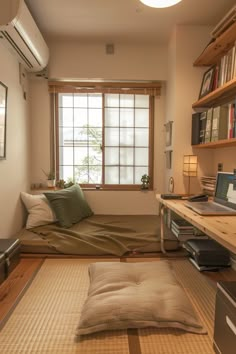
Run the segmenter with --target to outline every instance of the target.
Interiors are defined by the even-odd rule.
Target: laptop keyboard
[[[217,203],[209,202],[211,203],[198,202],[198,207],[199,207],[203,210],[221,211],[227,210],[231,210],[230,208],[216,204]]]

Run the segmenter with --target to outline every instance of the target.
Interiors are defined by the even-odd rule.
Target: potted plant
[[[150,179],[150,177],[146,174],[144,174],[141,179],[142,184],[141,185],[141,189],[146,190],[144,189],[149,189]]]
[[[48,185],[46,186],[50,188],[55,187],[56,184],[55,175],[54,171],[49,171],[48,173],[44,170],[42,169],[43,172],[47,178],[46,183]]]

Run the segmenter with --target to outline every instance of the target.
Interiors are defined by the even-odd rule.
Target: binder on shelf
[[[206,124],[205,133],[204,142],[207,143],[211,141],[211,137],[212,123],[212,118],[213,108],[211,108],[207,111]]]
[[[191,141],[191,145],[196,145],[204,143],[205,136],[206,118],[206,112],[200,112],[192,114],[192,130]]]
[[[227,139],[228,123],[228,107],[226,106],[219,106],[213,108],[212,117],[212,124],[211,137],[211,141],[215,141],[225,139]]]
[[[200,115],[200,125],[199,138],[199,142],[200,144],[205,142],[205,134],[206,124],[207,112],[205,111],[206,112],[201,112]]]

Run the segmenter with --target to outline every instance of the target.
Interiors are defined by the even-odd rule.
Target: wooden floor
[[[41,256],[42,257],[36,256],[38,257],[22,257],[19,264],[5,281],[1,284],[0,289],[0,329],[1,329],[15,307],[31,283],[41,266],[44,261],[45,257]],[[215,282],[222,281],[236,281],[236,273],[232,268],[228,268],[215,272],[202,272],[202,276],[210,279]],[[125,261],[125,257],[122,257],[121,261]],[[159,259],[163,257],[154,257],[154,259]]]

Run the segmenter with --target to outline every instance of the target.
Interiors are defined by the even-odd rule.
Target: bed
[[[93,215],[84,219],[68,228],[63,228],[55,224],[39,226],[29,230],[23,228],[17,237],[21,240],[22,253],[51,253],[85,255],[107,255],[107,254],[119,256],[132,252],[140,253],[153,252],[160,252],[160,220],[159,216],[151,215]],[[174,250],[178,248],[178,241],[170,232],[166,234],[165,245],[165,250]]]
[[[82,191],[77,184],[64,190],[48,192],[41,195],[32,195],[25,193],[21,193],[21,198],[28,212],[28,216],[25,228],[22,229],[17,236],[21,242],[21,251],[24,253],[37,253],[96,256],[105,255],[121,256],[131,253],[160,252],[160,217],[156,215],[94,215],[90,207],[84,198]],[[165,250],[176,250],[179,246],[178,240],[173,236],[171,232],[167,232],[165,238]]]

